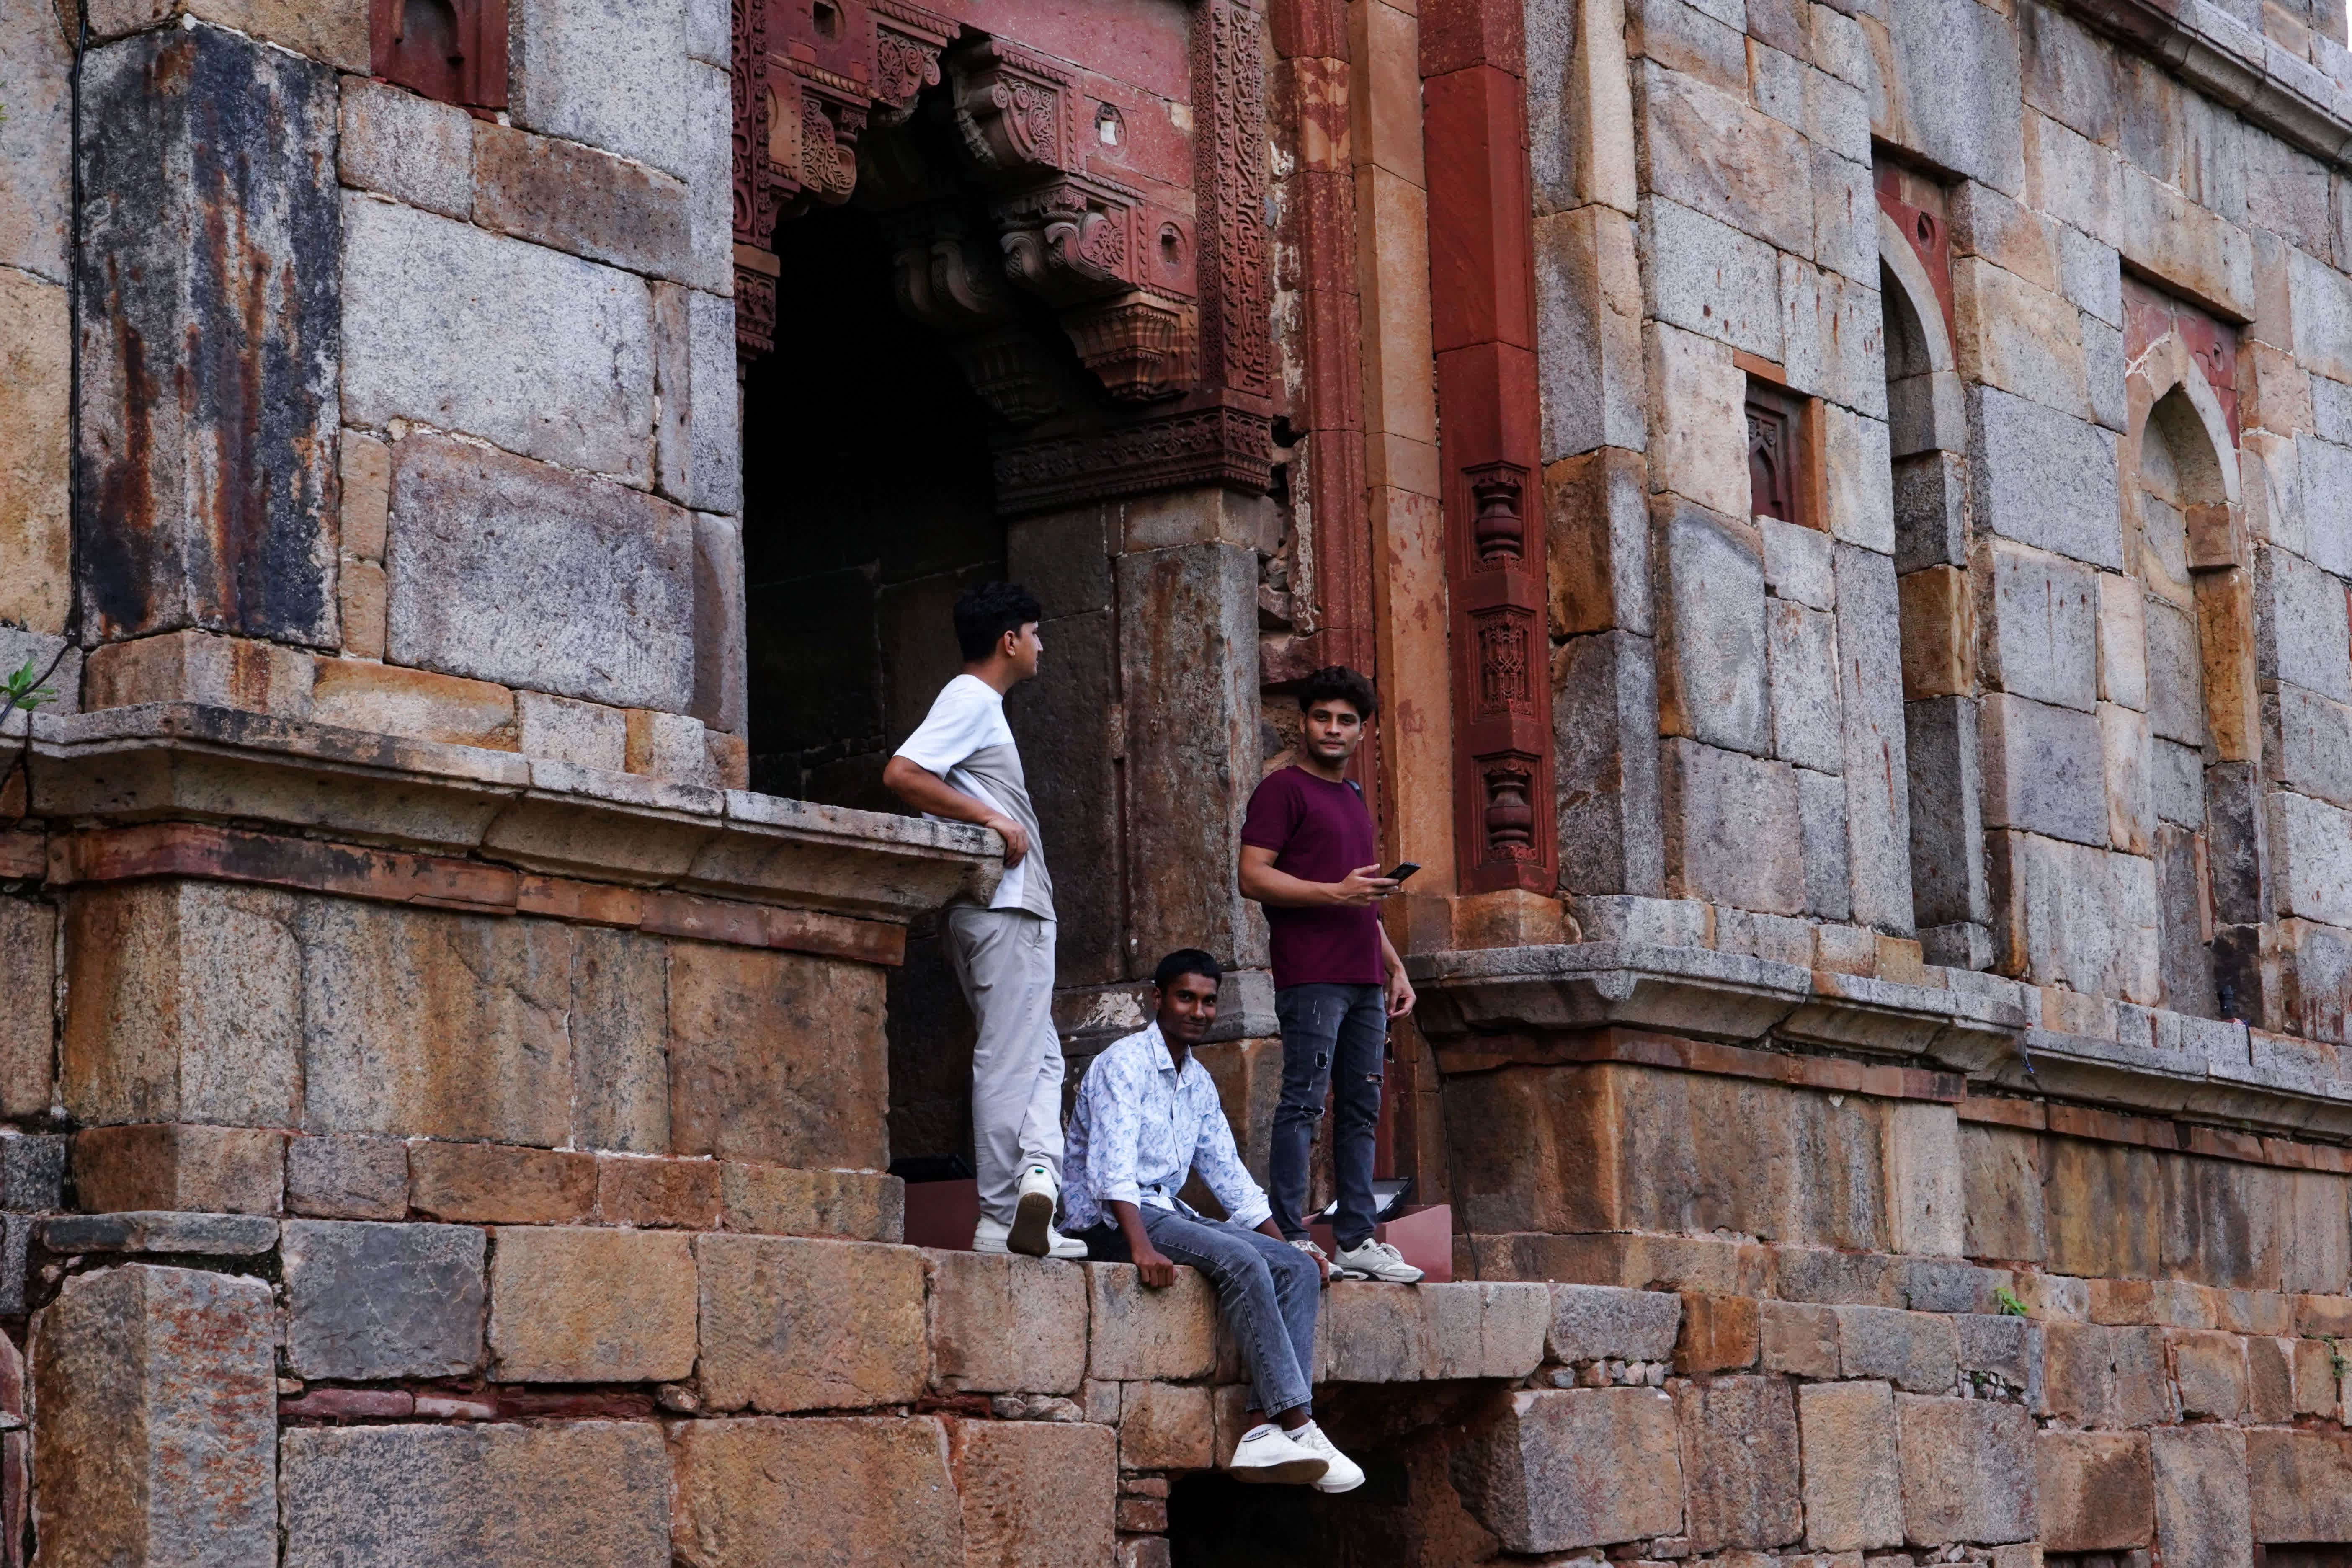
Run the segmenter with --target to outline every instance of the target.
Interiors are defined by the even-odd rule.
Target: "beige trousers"
[[[979,1201],[982,1215],[1009,1224],[1013,1217],[1018,1173],[1032,1163],[1045,1163],[1060,1178],[1062,1153],[1061,1094],[1065,1063],[1052,1016],[1056,923],[1021,910],[990,910],[968,903],[949,906],[942,920],[948,957],[979,1027],[974,1048],[971,1103]]]

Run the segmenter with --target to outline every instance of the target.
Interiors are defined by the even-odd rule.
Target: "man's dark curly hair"
[[[1352,668],[1336,665],[1318,668],[1307,676],[1297,689],[1297,700],[1301,713],[1307,711],[1318,702],[1337,700],[1349,703],[1363,721],[1370,721],[1378,714],[1378,698],[1370,679]]]
[[[987,659],[1005,632],[1018,632],[1024,626],[1043,620],[1041,604],[1033,594],[1017,584],[993,581],[965,592],[953,606],[953,619],[961,654],[966,664]]]
[[[1157,964],[1153,978],[1155,987],[1164,992],[1178,979],[1187,974],[1196,974],[1213,982],[1221,982],[1222,971],[1219,963],[1213,956],[1200,949],[1181,949],[1168,954]]]

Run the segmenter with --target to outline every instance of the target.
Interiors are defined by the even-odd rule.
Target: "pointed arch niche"
[[[2164,1006],[2200,1016],[2234,1016],[2257,1002],[2243,976],[2255,961],[2263,905],[2256,768],[2259,713],[2252,648],[2252,599],[2239,482],[2235,331],[2190,306],[2127,279],[2125,283],[2127,430],[2120,449],[2126,578],[2101,583],[2100,718],[2108,763],[2115,847],[2152,858],[2158,892],[2158,956]]]
[[[1982,969],[1991,958],[1982,813],[1978,783],[1978,697],[1975,676],[1973,598],[1969,581],[1965,411],[1952,345],[1948,241],[1942,188],[1905,170],[1882,164],[1877,172],[1880,270],[1890,444],[1896,521],[1896,555],[1910,810],[1909,840],[1915,918],[1928,962]]]

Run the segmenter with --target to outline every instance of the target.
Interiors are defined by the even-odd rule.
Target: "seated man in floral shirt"
[[[1239,1481],[1306,1483],[1334,1493],[1360,1486],[1364,1472],[1334,1446],[1311,1418],[1309,1385],[1319,1292],[1328,1267],[1280,1237],[1264,1193],[1242,1165],[1213,1082],[1192,1052],[1215,1018],[1221,966],[1205,952],[1183,949],[1160,961],[1154,977],[1154,1023],[1108,1047],[1088,1066],[1066,1137],[1063,1197],[1066,1232],[1085,1235],[1092,1257],[1132,1258],[1146,1287],[1172,1286],[1178,1262],[1198,1268],[1214,1282],[1224,1318],[1249,1362],[1257,1420],[1240,1440],[1228,1468]],[[1175,1196],[1195,1169],[1227,1213],[1223,1221],[1203,1217]]]

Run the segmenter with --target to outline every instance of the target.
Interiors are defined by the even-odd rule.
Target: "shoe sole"
[[[1261,1466],[1232,1468],[1228,1472],[1238,1481],[1249,1484],[1307,1484],[1317,1482],[1328,1468],[1328,1462],[1318,1458],[1307,1458]]]
[[[1051,1224],[1056,1200],[1051,1193],[1033,1192],[1024,1194],[1018,1200],[1015,1217],[1009,1229],[1006,1243],[1008,1251],[1042,1258],[1049,1254]]]
[[[1327,1494],[1338,1494],[1352,1490],[1363,1484],[1364,1477],[1359,1476],[1356,1479],[1341,1484],[1329,1484],[1320,1479],[1314,1482],[1315,1489]]]

